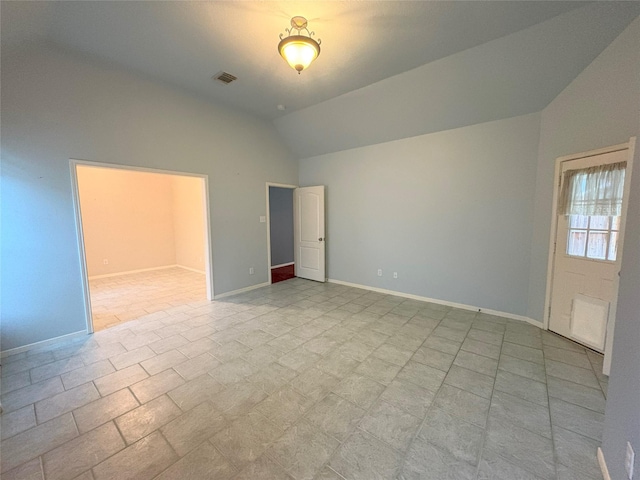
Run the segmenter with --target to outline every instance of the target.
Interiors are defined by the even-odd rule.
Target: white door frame
[[[270,202],[269,187],[273,187],[289,189],[293,190],[299,187],[297,185],[274,183],[270,182],[266,182],[266,221],[267,243],[267,261],[268,283],[270,285],[272,284],[271,273],[271,242],[270,219]]]
[[[204,187],[203,202],[205,237],[205,271],[207,300],[212,301],[214,297],[212,245],[211,238],[209,200],[209,188],[208,175],[134,166],[121,164],[115,164],[83,160],[69,159],[72,187],[72,193],[79,254],[81,266],[81,275],[86,323],[88,335],[94,333],[86,255],[78,184],[77,166],[88,166],[133,171],[192,177],[203,179]]]
[[[619,241],[618,245],[621,260],[624,254],[623,246],[630,185],[630,180],[632,173],[636,137],[631,137],[629,142],[599,149],[558,157],[555,164],[551,227],[549,245],[544,314],[544,330],[549,330],[551,299],[553,278],[557,228],[557,206],[561,176],[563,162],[624,150],[628,150],[628,154],[625,185],[624,189]],[[616,300],[610,313],[610,318],[607,328],[607,336],[605,342],[604,365],[603,372],[608,375],[610,369],[613,340],[612,333],[614,329],[619,282],[619,275],[614,278],[614,296]]]

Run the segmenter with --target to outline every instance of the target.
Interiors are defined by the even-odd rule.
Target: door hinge
[[[554,242],[553,254],[555,255],[557,248],[557,242]]]

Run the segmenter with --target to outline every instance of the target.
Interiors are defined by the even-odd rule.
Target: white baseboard
[[[27,351],[45,347],[63,340],[71,340],[71,339],[84,336],[88,334],[86,330],[80,331],[68,334],[37,342],[14,348],[6,350],[0,352],[0,358],[2,358],[20,353]]]
[[[342,285],[396,296],[448,306],[461,309],[485,313],[510,319],[523,321],[543,329],[543,324],[528,317],[510,313],[463,304],[436,299],[407,293],[374,287],[333,279],[327,279],[328,282]]]
[[[172,264],[174,265],[169,265],[133,270],[115,273],[99,275],[91,276],[88,277],[89,280],[105,278],[114,277],[123,275],[153,271],[165,269],[173,268],[177,267],[186,268],[176,264]]]
[[[272,269],[279,268],[287,266],[294,265],[295,262],[288,262],[290,263],[285,263],[271,266],[270,268]]]
[[[214,300],[217,300],[228,297],[243,293],[267,286],[271,285],[268,281],[263,283],[247,287],[232,291],[220,294],[214,296]]]
[[[597,456],[598,462],[600,466],[602,475],[604,480],[611,480],[611,477],[608,470],[602,449],[598,446],[597,452]]]
[[[199,270],[189,267],[177,264],[172,264],[158,267],[154,267],[142,269],[133,270],[121,272],[108,274],[98,275],[88,277],[90,280],[97,279],[114,277],[131,274],[138,273],[167,269],[176,267],[197,273],[201,274],[206,275],[206,271]]]
[[[175,266],[186,270],[204,275],[206,275],[206,272],[202,270],[200,270],[185,266],[177,264]]]

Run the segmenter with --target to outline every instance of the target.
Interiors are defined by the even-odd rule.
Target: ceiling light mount
[[[278,51],[288,64],[299,73],[306,68],[319,56],[321,39],[316,40],[312,38],[316,33],[309,31],[307,19],[299,15],[291,18],[291,28],[285,29],[287,36],[280,34],[280,41],[278,47]],[[306,30],[306,35],[302,33]]]

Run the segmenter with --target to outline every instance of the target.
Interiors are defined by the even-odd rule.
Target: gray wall
[[[2,207],[2,350],[8,349],[85,329],[80,269],[72,197],[69,158],[147,167],[209,175],[210,205],[215,293],[219,294],[267,281],[266,224],[259,222],[259,217],[266,214],[265,182],[297,183],[297,163],[281,141],[274,127],[244,114],[216,106],[204,100],[116,69],[95,64],[88,60],[50,49],[35,49],[18,55],[2,55]],[[249,276],[249,266],[255,267],[255,275]]]
[[[271,266],[294,262],[293,219],[293,189],[274,187],[269,187],[270,226],[271,244]]]
[[[542,111],[533,227],[528,317],[543,321],[549,239],[551,222],[554,168],[556,157],[627,142],[631,136],[637,135],[637,127],[640,116],[640,18],[636,20],[559,95]]]
[[[632,188],[629,204],[624,244],[624,259],[621,272],[620,285],[613,350],[613,359],[608,390],[603,438],[603,451],[612,480],[627,480],[624,464],[626,448],[626,442],[630,441],[636,453],[634,470],[636,479],[640,473],[640,297],[638,293],[640,289],[640,169],[640,145],[637,144],[634,161],[635,170],[631,178]],[[640,123],[637,128],[640,136]]]
[[[529,296],[529,316],[541,320],[543,315],[549,235],[551,221],[553,178],[555,159],[560,156],[627,142],[631,136],[640,136],[640,18],[636,20],[542,112],[531,263],[531,276]],[[616,323],[602,447],[611,478],[615,480],[626,480],[624,460],[626,442],[631,441],[636,452],[636,472],[640,471],[640,349],[640,298],[638,294],[640,283],[640,148],[636,147],[626,228]]]
[[[329,278],[522,315],[526,314],[532,213],[538,140],[539,114],[518,117],[305,159],[300,162],[300,185],[327,185],[327,268]],[[377,268],[383,268],[383,277],[377,277]],[[391,278],[394,271],[398,271],[398,279]]]

